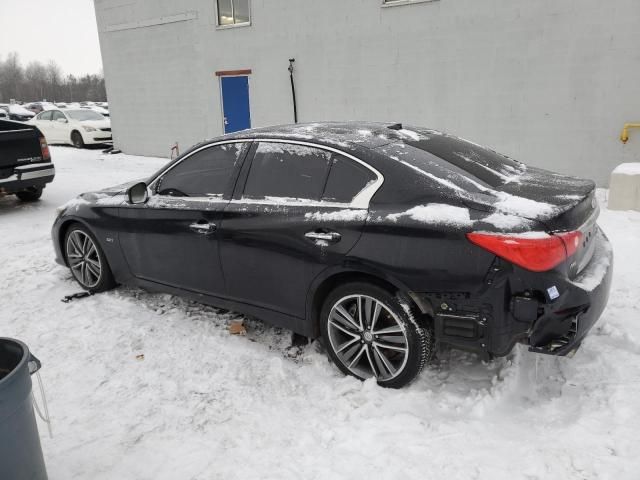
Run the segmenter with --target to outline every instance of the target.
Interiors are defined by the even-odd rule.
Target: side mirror
[[[58,117],[57,122],[62,123],[68,123],[68,121],[64,118],[59,118]]]
[[[127,196],[129,204],[144,204],[148,199],[148,188],[145,182],[140,182],[130,187],[127,191]]]

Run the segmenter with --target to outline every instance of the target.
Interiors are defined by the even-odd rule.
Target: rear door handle
[[[335,243],[341,240],[341,234],[337,232],[331,231],[310,231],[305,233],[305,237],[314,240],[327,241],[325,242]]]
[[[189,225],[189,228],[193,231],[200,234],[209,234],[215,232],[217,225],[204,221],[198,221],[200,222],[195,222]]]

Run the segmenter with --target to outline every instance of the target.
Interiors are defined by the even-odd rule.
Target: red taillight
[[[570,232],[567,232],[555,234],[560,237],[564,243],[566,249],[567,257],[571,257],[574,253],[575,254],[582,240],[582,233],[579,231],[574,231]]]
[[[467,233],[467,238],[473,243],[525,269],[537,272],[547,271],[555,267],[574,254],[578,247],[581,237],[581,233],[576,231],[553,235],[549,235],[545,233],[537,234],[502,234],[482,232]]]
[[[43,161],[50,161],[51,157],[48,145],[44,136],[41,136],[39,140],[40,140],[40,144],[42,156]]]

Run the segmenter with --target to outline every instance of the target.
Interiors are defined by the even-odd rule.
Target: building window
[[[217,21],[219,26],[245,25],[250,24],[250,9],[249,0],[217,0]]]

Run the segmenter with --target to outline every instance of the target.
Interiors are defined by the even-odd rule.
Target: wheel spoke
[[[86,253],[87,247],[87,243],[88,237],[83,235],[81,241],[81,250],[84,256]]]
[[[87,273],[87,268],[86,263],[83,263],[81,267],[81,274],[83,283],[86,285],[90,282],[88,282]]]
[[[82,256],[82,249],[81,245],[80,240],[78,237],[78,233],[77,232],[73,232],[70,236],[69,238],[74,249],[76,254]]]
[[[86,260],[89,263],[98,269],[101,269],[100,262],[91,258],[87,257]]]
[[[86,265],[89,272],[94,276],[96,280],[100,277],[100,269],[88,262],[87,261]]]
[[[352,339],[347,341],[340,346],[336,351],[336,353],[340,353],[353,344],[358,341],[358,337],[356,337]]]
[[[374,354],[382,363],[389,374],[389,375],[393,376],[396,372],[395,368],[387,358],[380,350],[377,345],[374,344],[373,347]]]
[[[369,365],[373,374],[376,378],[379,378],[379,374],[377,369],[375,368],[373,359],[372,358],[370,351],[370,347],[366,348],[366,352]]]
[[[339,324],[332,320],[330,320],[329,324],[346,334],[350,336],[355,338],[359,338],[359,335],[346,329]]]
[[[359,361],[362,356],[363,353],[367,350],[366,345],[363,345],[356,356],[355,357],[348,366],[348,368],[350,368]]]
[[[360,331],[364,330],[363,317],[362,296],[358,296],[357,299],[357,310],[358,320]]]
[[[397,343],[406,344],[404,336],[400,335],[395,335],[397,336],[380,336],[376,337],[377,340],[381,342]]]
[[[374,312],[373,313],[370,327],[372,331],[374,331],[376,323],[380,315],[381,309],[381,305],[380,303],[376,301],[375,304]]]
[[[406,347],[400,347],[396,345],[386,344],[375,341],[376,342],[373,342],[374,346],[390,350],[404,352],[408,351]]]
[[[400,333],[404,334],[404,332],[400,326],[396,324],[397,325],[390,326],[377,331],[373,331],[372,333],[376,335],[380,335],[392,333]]]
[[[348,327],[349,323],[357,332],[360,328],[353,317],[352,317],[342,305],[335,306],[335,312],[339,313],[339,316],[335,315],[336,314],[332,315],[332,318],[338,317],[337,319],[339,320]],[[343,318],[347,323],[343,322]]]
[[[79,261],[74,262],[76,263],[72,263],[71,267],[72,271],[73,269],[77,269],[78,267],[82,267],[83,263],[81,260]]]

